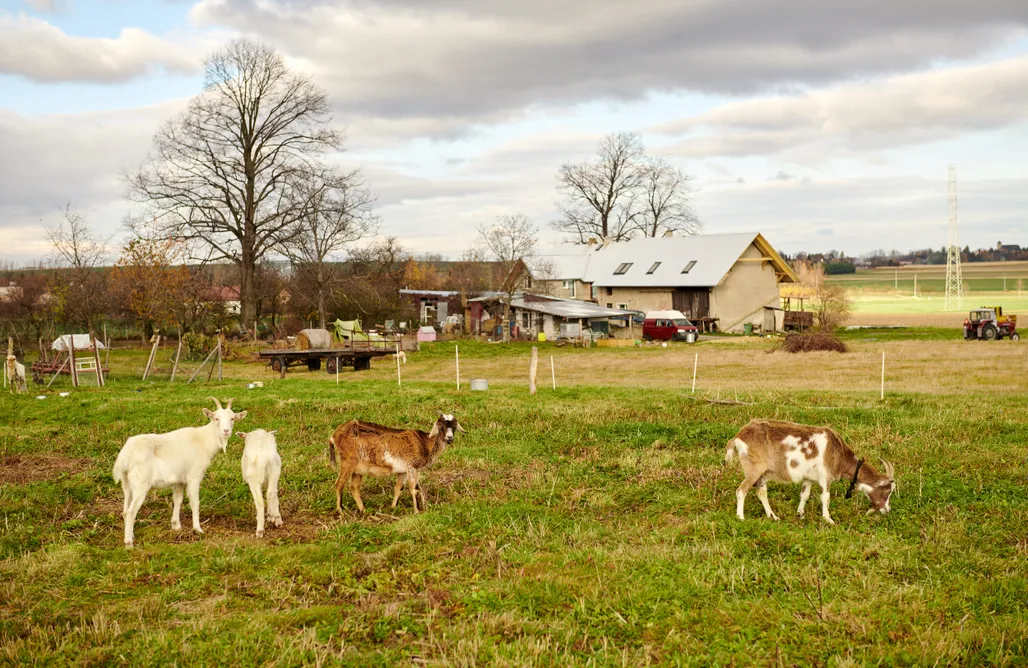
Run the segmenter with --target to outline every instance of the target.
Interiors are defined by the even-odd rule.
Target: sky
[[[562,240],[549,224],[558,217],[557,170],[562,163],[589,160],[604,134],[638,132],[650,154],[665,158],[694,176],[694,207],[706,233],[760,232],[782,252],[839,250],[855,256],[880,248],[906,250],[947,244],[949,165],[956,166],[961,246],[992,247],[998,241],[1028,245],[1028,3],[1023,0],[865,0],[859,4],[804,0],[651,0],[637,4],[604,0],[198,0],[0,0],[0,264],[25,265],[48,256],[45,228],[58,224],[65,204],[86,215],[92,228],[118,246],[125,234],[122,221],[138,207],[127,200],[124,175],[147,157],[155,131],[201,90],[203,59],[234,37],[257,38],[277,48],[291,68],[308,73],[332,100],[334,122],[348,138],[338,161],[363,170],[376,198],[382,234],[395,235],[409,251],[456,257],[475,240],[477,226],[504,214],[524,213],[538,226],[541,246]]]

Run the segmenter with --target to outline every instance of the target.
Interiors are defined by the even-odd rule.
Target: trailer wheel
[[[272,370],[276,372],[280,372],[285,364],[284,359],[280,355],[271,359],[271,366]]]
[[[337,371],[337,357],[330,357],[326,359],[326,372],[330,375],[334,375]]]
[[[998,331],[996,327],[991,324],[986,324],[982,329],[982,338],[986,340],[993,340],[997,339],[998,335]]]
[[[307,358],[307,366],[308,370],[312,372],[319,371],[321,368],[321,358]]]
[[[355,371],[369,370],[371,366],[371,358],[355,358],[353,364]]]

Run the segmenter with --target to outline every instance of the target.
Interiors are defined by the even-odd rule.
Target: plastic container
[[[484,391],[488,390],[488,381],[485,379],[472,379],[470,386],[472,391]]]

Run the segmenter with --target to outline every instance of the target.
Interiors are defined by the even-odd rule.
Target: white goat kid
[[[199,519],[199,486],[215,454],[220,450],[225,451],[235,422],[244,418],[248,412],[233,413],[230,398],[224,408],[217,399],[209,397],[218,408],[214,411],[204,408],[202,413],[211,421],[203,427],[188,427],[162,434],[146,434],[129,437],[118,456],[112,472],[115,481],[121,483],[125,497],[123,514],[125,523],[124,543],[128,548],[134,545],[134,521],[150,489],[172,488],[173,494],[172,530],[180,530],[180,510],[184,491],[189,497],[193,527],[196,532],[203,533]]]
[[[6,366],[8,379],[12,385],[12,389],[17,393],[23,393],[27,392],[26,374],[24,365],[18,361],[14,355],[8,355],[6,359]]]
[[[237,435],[244,439],[245,445],[241,460],[242,476],[248,484],[255,504],[257,525],[256,536],[263,537],[265,525],[265,506],[262,497],[262,486],[267,485],[267,518],[275,527],[282,526],[278,495],[278,483],[281,472],[281,459],[277,451],[275,435],[277,430],[267,431],[260,429],[246,433],[237,431]]]

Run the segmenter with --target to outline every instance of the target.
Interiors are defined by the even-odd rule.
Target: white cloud
[[[852,84],[798,95],[746,100],[725,105],[697,116],[660,125],[652,131],[672,135],[693,134],[678,144],[664,149],[667,153],[688,156],[719,156],[771,155],[794,151],[810,145],[823,155],[832,155],[831,146],[848,151],[871,151],[944,139],[971,132],[1011,126],[1028,120],[1028,55],[987,63],[894,77],[881,81]]]
[[[50,83],[76,81],[107,83],[124,81],[150,74],[158,67],[179,74],[193,74],[202,66],[202,57],[195,50],[168,41],[136,28],[123,28],[117,38],[87,38],[71,36],[46,21],[23,14],[16,15],[0,12],[0,73],[22,76],[35,81]]]

